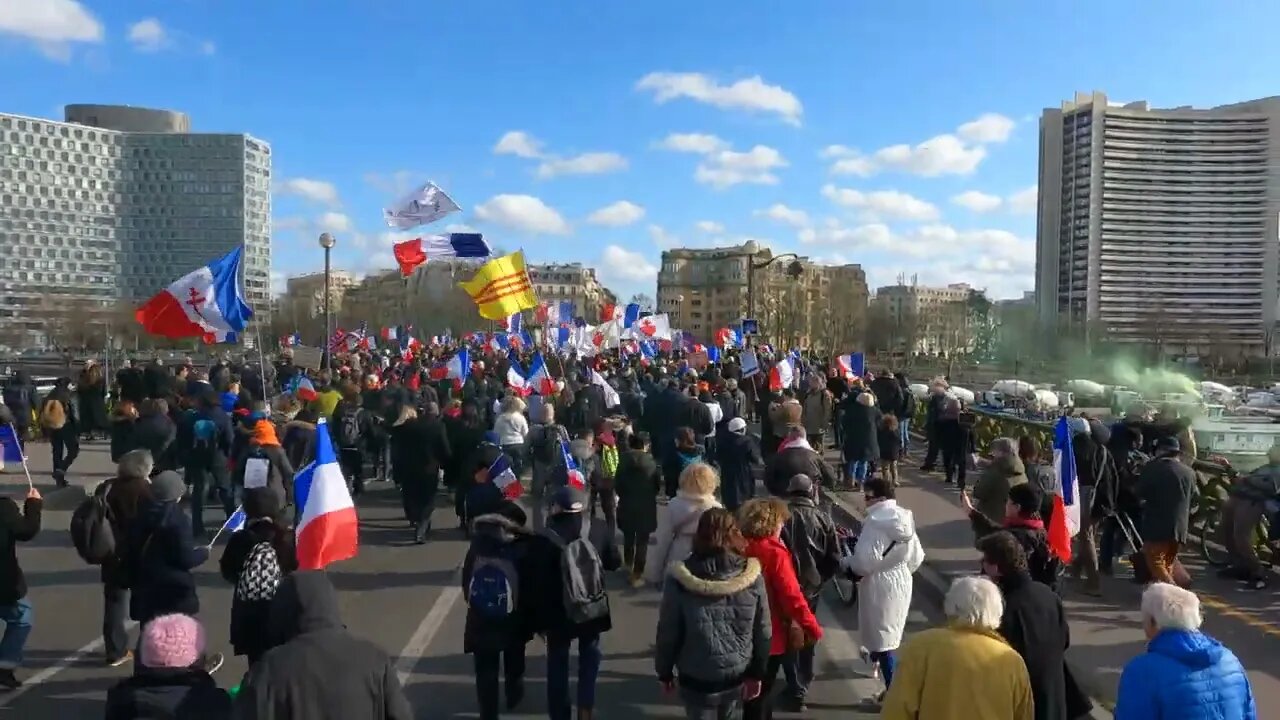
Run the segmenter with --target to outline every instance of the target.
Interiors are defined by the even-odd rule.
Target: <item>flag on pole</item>
[[[461,209],[444,191],[432,182],[428,182],[402,198],[389,208],[384,209],[384,218],[389,227],[404,230],[431,223]]]
[[[325,419],[321,418],[316,427],[315,460],[300,471],[295,478],[295,501],[302,510],[296,530],[296,551],[299,569],[307,570],[322,569],[335,562],[355,557],[358,551],[358,516],[335,453]]]
[[[223,257],[178,279],[135,311],[135,318],[148,333],[168,338],[201,338],[207,343],[234,342],[254,313],[242,297],[239,280],[242,270],[243,246],[239,246]]]
[[[526,376],[526,386],[531,392],[544,396],[553,396],[557,390],[555,380],[548,370],[542,354],[539,352],[534,355],[529,371]]]
[[[1053,498],[1055,522],[1049,522],[1048,539],[1050,550],[1065,563],[1071,562],[1071,539],[1080,529],[1079,489],[1073,449],[1072,433],[1068,419],[1065,415],[1060,417],[1055,425],[1053,446],[1054,468],[1058,489]]]
[[[568,485],[582,491],[586,491],[586,483],[585,478],[571,452],[567,443],[562,440],[560,446],[568,476]]]
[[[473,278],[460,284],[476,304],[480,315],[488,320],[500,320],[520,311],[536,308],[538,304],[526,267],[523,253],[518,251],[509,255],[493,259],[481,266]]]
[[[432,235],[409,240],[393,245],[393,253],[403,275],[407,277],[417,267],[428,261],[429,257],[444,258],[486,258],[492,255],[491,249],[480,233],[451,233],[443,235]]]
[[[514,499],[521,496],[523,488],[512,468],[510,459],[504,451],[497,458],[488,469],[488,478],[502,493],[505,498]]]
[[[837,356],[836,363],[838,367],[848,379],[862,376],[865,371],[865,358],[863,353],[857,352]]]

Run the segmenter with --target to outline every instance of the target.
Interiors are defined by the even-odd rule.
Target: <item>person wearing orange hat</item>
[[[263,487],[270,487],[282,504],[292,504],[294,470],[278,439],[275,427],[268,418],[266,410],[260,402],[240,431],[247,436],[247,443],[243,453],[237,460],[233,476],[232,493],[242,495],[244,490]],[[240,504],[237,499],[233,506]]]

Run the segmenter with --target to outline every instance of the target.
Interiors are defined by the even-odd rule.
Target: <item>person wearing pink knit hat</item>
[[[216,685],[207,668],[211,665],[205,655],[206,641],[205,630],[198,620],[188,615],[168,614],[154,618],[144,626],[139,643],[137,662],[134,674],[111,688],[108,692],[106,714],[107,720],[143,717],[152,718],[188,717],[191,708],[199,708],[199,717],[214,720],[231,717],[232,703],[229,695]]]

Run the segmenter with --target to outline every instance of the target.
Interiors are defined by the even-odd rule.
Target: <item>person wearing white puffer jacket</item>
[[[711,508],[723,506],[714,496],[719,484],[719,478],[714,468],[702,462],[695,462],[684,468],[679,477],[679,488],[677,494],[659,510],[658,527],[654,534],[656,542],[648,547],[643,580],[651,584],[660,584],[666,576],[670,565],[685,560],[691,551],[698,523],[702,513]]]
[[[864,486],[867,514],[861,528],[853,555],[845,561],[847,569],[859,577],[858,600],[859,631],[864,656],[874,663],[887,688],[891,685],[896,664],[895,652],[901,644],[913,591],[913,574],[923,562],[925,554],[915,529],[913,512],[898,505],[892,482],[878,477],[867,481]]]

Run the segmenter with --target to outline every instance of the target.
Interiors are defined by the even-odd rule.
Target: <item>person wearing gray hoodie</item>
[[[767,595],[759,561],[739,554],[745,543],[731,512],[715,507],[700,516],[691,555],[669,566],[659,613],[654,656],[656,674],[666,693],[675,692],[677,674],[680,696],[689,718],[739,718],[743,701],[758,696],[768,663],[772,634]]]

